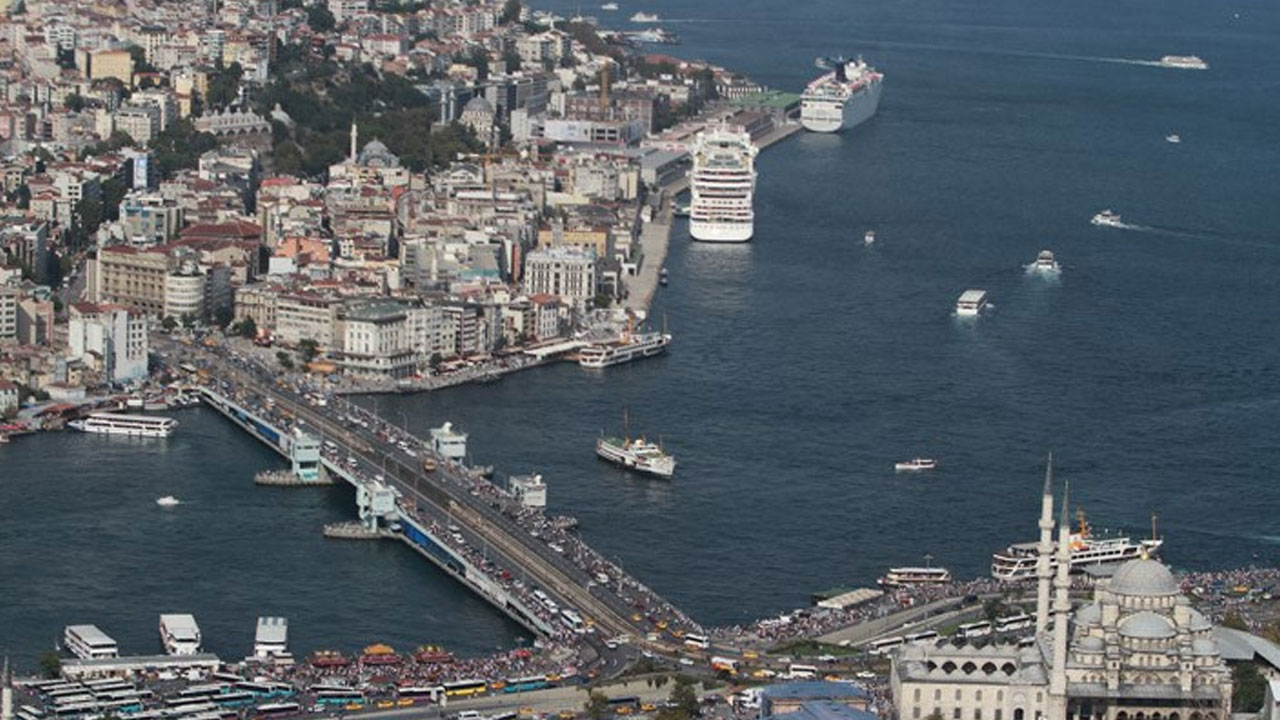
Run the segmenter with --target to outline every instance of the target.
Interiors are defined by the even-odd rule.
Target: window
[[[954,720],[961,720],[962,715],[961,714],[961,708],[957,707],[953,709],[953,716]]]
[[[918,705],[913,708],[912,717],[916,719],[921,718],[921,709]]]
[[[962,698],[962,692],[960,689],[956,689],[954,694],[954,698],[958,703]]]
[[[916,703],[919,703],[921,699],[921,689],[917,687],[914,691],[913,698]]]
[[[982,711],[979,707],[974,710],[974,720],[982,720]]]

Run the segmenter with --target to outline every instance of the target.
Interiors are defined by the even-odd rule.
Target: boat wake
[[[1280,245],[1260,240],[1254,240],[1234,237],[1203,231],[1196,231],[1160,226],[1146,225],[1122,222],[1109,227],[1116,229],[1172,238],[1203,241],[1241,247],[1260,248],[1270,250],[1280,250]]]

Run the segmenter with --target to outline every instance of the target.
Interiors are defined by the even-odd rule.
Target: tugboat
[[[602,459],[635,472],[652,475],[668,480],[673,476],[676,463],[675,458],[664,451],[660,444],[649,443],[643,436],[633,439],[629,435],[629,420],[624,411],[624,433],[622,437],[602,435],[596,442],[596,454]]]

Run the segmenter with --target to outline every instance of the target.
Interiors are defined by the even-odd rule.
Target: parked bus
[[[444,697],[445,691],[444,686],[410,686],[398,688],[397,693],[399,698],[418,700],[424,699],[438,703]]]
[[[880,655],[887,651],[902,645],[905,641],[904,637],[898,636],[873,641],[869,646],[869,652],[873,655]]]
[[[341,689],[335,688],[328,688],[316,692],[316,703],[321,706],[344,707],[349,704],[362,704],[364,701],[364,696],[359,690],[352,688]]]
[[[487,689],[487,683],[483,680],[474,679],[476,680],[465,680],[445,683],[444,686],[446,696],[451,697],[468,697],[484,693]]]
[[[903,637],[906,642],[923,642],[935,640],[939,637],[939,633],[935,631],[925,631],[921,632],[908,634]]]
[[[817,677],[818,671],[816,666],[800,664],[791,664],[788,668],[788,677],[792,679],[812,679]]]
[[[707,649],[711,646],[708,637],[692,634],[686,634],[683,641],[686,646],[699,649]]]
[[[242,707],[247,707],[255,704],[256,700],[255,696],[251,693],[242,691],[231,691],[211,699],[221,707],[237,708]]]
[[[301,706],[295,702],[284,702],[282,703],[271,703],[262,705],[258,707],[254,717],[263,718],[281,717],[299,714],[301,711]]]
[[[207,684],[193,685],[178,692],[179,697],[188,698],[210,698],[221,694],[230,690],[231,686],[226,683],[211,683]]]
[[[992,630],[992,623],[987,621],[962,624],[957,628],[957,634],[961,637],[967,639],[987,636],[991,634]]]
[[[618,708],[627,707],[633,710],[639,710],[641,705],[639,697],[635,696],[621,696],[623,697],[609,698],[607,702],[608,707],[616,711]]]
[[[503,690],[504,693],[524,692],[528,691],[544,689],[550,686],[548,678],[540,675],[520,678],[508,679]]]
[[[1034,626],[1034,618],[1028,614],[1021,614],[997,619],[995,630],[1002,633],[1026,629],[1030,628]]]

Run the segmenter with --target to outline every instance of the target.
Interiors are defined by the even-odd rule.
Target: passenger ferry
[[[266,658],[287,655],[288,627],[287,619],[282,617],[264,617],[257,618],[254,651],[254,656],[258,658]]]
[[[1128,536],[1095,538],[1082,509],[1077,512],[1078,531],[1070,535],[1070,572],[1081,572],[1085,567],[1122,562],[1140,557],[1144,554],[1155,556],[1164,541],[1156,536],[1154,518],[1151,538],[1135,542]],[[991,573],[993,578],[1005,581],[1017,581],[1035,578],[1038,555],[1038,543],[1028,542],[1011,545],[1003,551],[993,554]],[[1057,567],[1056,548],[1051,558],[1051,567]]]
[[[676,463],[675,458],[665,452],[660,445],[648,442],[642,437],[631,439],[629,435],[629,416],[624,411],[624,437],[602,435],[596,442],[596,453],[601,459],[634,471],[668,479],[673,476]]]
[[[1168,55],[1161,57],[1160,64],[1162,67],[1179,69],[1192,69],[1203,70],[1208,69],[1208,65],[1204,60],[1197,56],[1191,55],[1187,56]]]
[[[918,585],[943,584],[952,582],[952,576],[949,570],[945,568],[923,567],[900,567],[896,568],[890,568],[885,576],[878,579],[878,584],[884,587],[897,588]]]
[[[672,339],[672,335],[665,332],[639,333],[633,334],[630,325],[626,332],[615,342],[588,345],[579,351],[579,365],[584,368],[599,369],[661,354],[665,352]]]
[[[969,317],[977,316],[987,304],[986,295],[985,290],[973,289],[965,291],[958,299],[956,303],[956,316]]]
[[[118,657],[118,647],[116,641],[107,635],[96,626],[89,624],[67,626],[64,630],[63,644],[66,649],[77,657],[83,659],[110,658]]]
[[[193,655],[201,652],[201,633],[194,616],[187,614],[161,614],[159,622],[159,633],[166,653],[170,655]]]
[[[915,458],[908,461],[895,463],[895,472],[905,472],[922,471],[936,469],[937,465],[937,460],[930,458]]]
[[[1037,272],[1048,274],[1056,274],[1060,272],[1060,267],[1051,250],[1042,250],[1039,254],[1032,267]]]
[[[177,421],[167,417],[129,415],[106,413],[92,413],[86,418],[69,422],[67,426],[83,432],[144,437],[170,437],[177,425]]]

